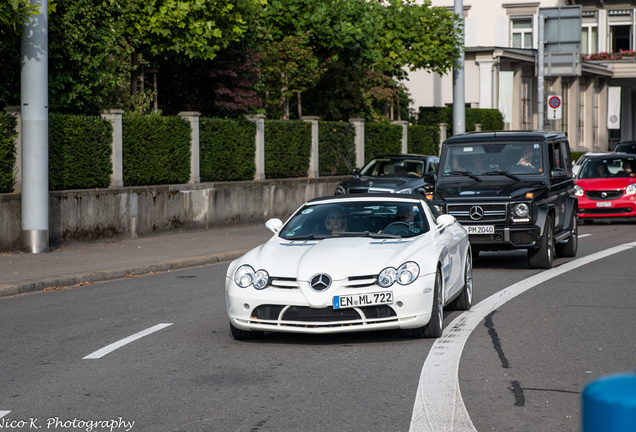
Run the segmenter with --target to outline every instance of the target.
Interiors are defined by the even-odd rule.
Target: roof
[[[470,142],[474,143],[488,141],[531,141],[544,140],[558,138],[567,138],[567,134],[559,131],[532,131],[524,130],[522,131],[493,131],[471,132],[454,136],[447,139],[443,144],[465,143]]]

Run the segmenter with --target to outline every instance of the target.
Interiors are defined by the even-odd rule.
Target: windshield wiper
[[[475,175],[468,171],[465,171],[460,170],[456,171],[452,171],[447,174],[452,175],[460,175],[467,176],[477,181],[482,181],[479,177]]]
[[[487,176],[494,175],[503,175],[508,177],[514,180],[518,181],[522,180],[519,177],[512,174],[506,171],[500,171],[502,170],[498,171],[491,171],[484,173],[480,174],[483,175],[489,175]]]

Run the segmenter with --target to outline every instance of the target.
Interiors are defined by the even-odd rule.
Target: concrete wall
[[[107,238],[131,238],[182,229],[205,229],[216,227],[262,223],[275,216],[284,220],[303,203],[311,198],[333,194],[338,183],[347,177],[320,177],[322,178],[278,179],[269,180],[140,187],[131,187],[85,190],[73,190],[49,193],[49,242],[52,246],[71,241],[86,241]],[[0,194],[0,251],[17,250],[21,248],[21,194]]]

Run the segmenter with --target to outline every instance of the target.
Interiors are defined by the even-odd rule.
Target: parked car
[[[591,155],[582,166],[575,180],[579,207],[578,215],[581,221],[589,221],[597,219],[636,217],[636,155],[624,153],[605,154]]]
[[[461,134],[450,138],[443,142],[440,165],[440,174],[436,177],[435,193],[432,201],[440,213],[452,214],[468,231],[473,252],[476,257],[481,250],[503,250],[526,249],[528,253],[528,260],[530,268],[552,268],[554,256],[572,257],[576,256],[578,245],[577,200],[574,191],[570,150],[566,134],[561,132],[521,131],[496,131]]]
[[[615,154],[616,153],[625,153],[636,154],[636,141],[627,141],[625,142],[619,142],[614,149]]]
[[[237,340],[261,338],[265,331],[316,334],[395,329],[409,329],[414,337],[437,337],[442,334],[444,305],[465,311],[472,306],[473,291],[471,251],[466,230],[449,215],[436,217],[425,200],[409,195],[385,194],[362,194],[316,198],[301,206],[285,224],[279,219],[271,219],[265,225],[276,234],[268,241],[229,264],[225,282],[227,311],[232,335]]]
[[[433,183],[426,181],[426,175],[437,171],[439,164],[439,157],[435,156],[408,154],[404,155],[384,155],[373,158],[361,169],[354,169],[352,178],[338,185],[335,194],[373,193],[412,193],[422,195],[432,192]]]

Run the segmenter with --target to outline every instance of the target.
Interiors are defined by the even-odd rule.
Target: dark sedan
[[[386,155],[378,156],[369,161],[362,169],[356,168],[353,172],[353,178],[341,183],[336,190],[336,194],[373,193],[400,193],[425,195],[433,189],[434,185],[426,181],[427,174],[436,173],[439,165],[439,157],[435,156],[406,154],[400,155]]]
[[[619,153],[627,153],[636,154],[636,141],[628,141],[624,142],[619,142],[614,149],[614,152]]]

